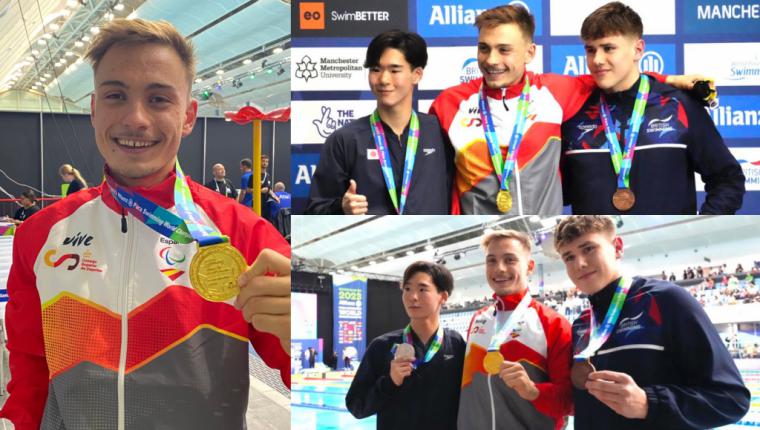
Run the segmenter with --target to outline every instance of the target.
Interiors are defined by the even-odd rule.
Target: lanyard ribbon
[[[629,280],[621,276],[611,302],[601,326],[597,327],[593,310],[594,309],[590,309],[589,342],[586,348],[582,351],[574,356],[574,361],[584,361],[589,358],[607,341],[613,330],[621,312],[631,284]]]
[[[530,83],[527,74],[525,77],[525,83],[519,98],[517,110],[517,114],[506,157],[503,161],[497,135],[488,103],[487,99],[485,86],[482,86],[482,90],[479,95],[479,102],[480,118],[491,157],[492,164],[499,180],[501,190],[509,190],[509,180],[516,164],[517,152],[521,142],[526,126],[527,120],[528,106],[530,99]]]
[[[428,363],[442,347],[443,337],[443,327],[439,325],[438,329],[425,354],[422,363]],[[413,346],[413,339],[411,331],[411,325],[409,324],[403,329],[403,336],[406,343]],[[415,368],[420,363],[421,359],[417,359],[412,363]],[[398,345],[394,345],[391,350],[394,355],[398,346]]]
[[[390,197],[395,209],[398,214],[403,214],[411,183],[412,172],[416,157],[417,149],[419,141],[419,120],[415,111],[413,109],[408,133],[401,192],[400,199],[400,207],[398,200],[393,172],[390,160],[390,156],[384,131],[377,111],[376,109],[370,117],[371,128],[383,174]]]
[[[495,320],[495,332],[489,343],[488,351],[498,351],[500,347],[504,342],[509,334],[517,323],[522,319],[523,314],[530,304],[531,298],[530,292],[526,290],[525,294],[515,309],[500,326],[498,320],[500,314],[497,313]]]
[[[610,151],[613,167],[618,177],[618,188],[629,188],[629,179],[631,166],[637,139],[639,134],[639,130],[642,122],[650,88],[649,80],[647,76],[642,74],[640,78],[640,82],[633,110],[633,114],[629,120],[629,126],[626,132],[624,154],[621,154],[620,144],[618,140],[614,123],[612,119],[610,111],[603,94],[600,95],[600,115]]]
[[[131,214],[150,228],[162,235],[179,243],[187,244],[196,241],[202,246],[211,245],[228,241],[228,238],[206,224],[193,202],[191,194],[184,175],[178,162],[175,162],[176,170],[176,177],[174,187],[174,195],[175,207],[179,216],[165,209],[136,192],[132,192],[118,185],[110,175],[106,174],[106,182],[115,200]]]

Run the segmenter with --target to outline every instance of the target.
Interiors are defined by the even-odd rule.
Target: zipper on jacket
[[[126,235],[125,250],[123,255],[121,279],[122,280],[121,287],[119,291],[119,305],[121,317],[121,339],[119,363],[117,381],[117,425],[118,430],[125,430],[125,373],[128,339],[128,319],[130,290],[132,269],[131,268],[133,259],[135,234],[133,227],[131,229],[134,233]],[[122,231],[127,233],[127,217],[122,213]],[[129,216],[129,223],[133,226],[134,220],[134,216]]]
[[[501,88],[502,104],[506,111],[509,111],[509,109],[506,103],[506,95],[507,89],[508,88],[505,87]]]
[[[126,219],[125,210],[123,206],[121,209],[121,216],[122,214],[121,223],[121,232],[123,233],[127,233],[128,229],[127,228],[127,223]]]
[[[492,424],[491,429],[494,430],[496,429],[495,408],[494,400],[493,391],[491,380],[494,375],[488,374],[487,375],[487,380],[489,392],[491,411],[491,420]]]

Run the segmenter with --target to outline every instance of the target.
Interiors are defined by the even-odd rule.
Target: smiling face
[[[411,65],[400,50],[393,48],[387,48],[381,56],[377,65],[369,68],[369,81],[370,87],[377,100],[378,109],[387,110],[403,109],[412,105],[412,101],[414,86],[418,84],[422,77],[423,69],[419,67],[413,69]]]
[[[423,272],[417,272],[410,277],[406,283],[402,285],[402,301],[408,316],[412,320],[418,319],[423,320],[435,317],[439,314],[441,308],[448,298],[448,292],[438,292],[436,287],[430,274]]]
[[[148,186],[156,184],[168,176],[173,169],[181,139],[191,133],[197,115],[197,102],[190,98],[186,71],[179,56],[171,47],[157,44],[115,44],[104,55],[95,72],[95,89],[91,103],[91,121],[94,127],[97,146],[116,180],[126,186]]]
[[[484,79],[485,84],[490,88],[504,88],[519,82],[525,72],[526,66],[533,58],[535,54],[535,44],[526,38],[517,24],[511,23],[489,27],[485,27],[480,30],[478,40],[478,53],[477,58],[479,67]]]
[[[587,62],[588,67],[598,87],[608,93],[624,91],[632,87],[639,76],[639,63],[644,51],[644,44],[643,40],[634,36],[625,36],[618,34],[584,42]]]
[[[566,267],[567,273],[574,285],[583,292],[590,295],[595,294],[620,276],[619,262],[623,254],[623,244],[621,238],[607,232],[592,232],[581,235],[571,242],[562,245],[557,249]]]
[[[528,287],[528,278],[533,271],[535,262],[530,258],[530,252],[518,240],[510,238],[493,238],[486,248],[486,272],[487,282],[496,295],[501,296],[516,294],[522,291]]]

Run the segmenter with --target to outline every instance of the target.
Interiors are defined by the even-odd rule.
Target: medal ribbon
[[[584,361],[589,358],[604,344],[611,334],[621,312],[630,287],[630,282],[621,276],[611,302],[601,326],[597,327],[594,315],[593,309],[590,309],[589,342],[586,348],[573,357],[575,361]]]
[[[200,246],[211,245],[228,241],[227,237],[207,225],[194,205],[190,191],[179,163],[175,161],[176,171],[176,177],[174,187],[174,198],[178,216],[160,206],[136,192],[131,192],[117,184],[109,174],[105,175],[107,184],[115,200],[131,214],[150,228],[162,235],[179,243],[187,244],[197,240]]]
[[[479,95],[479,102],[480,118],[491,157],[492,164],[500,182],[500,189],[508,191],[509,184],[509,180],[516,164],[517,151],[520,145],[526,126],[527,120],[528,106],[530,99],[530,84],[528,76],[526,75],[524,85],[518,103],[517,114],[506,157],[506,161],[502,159],[501,152],[497,135],[488,103],[486,93],[486,87],[482,85],[482,90]]]
[[[489,343],[488,352],[494,351],[498,351],[500,347],[504,342],[514,326],[522,319],[522,315],[527,308],[531,300],[531,296],[529,291],[526,291],[525,294],[518,305],[503,324],[498,328],[498,321],[495,317],[495,332]]]
[[[443,328],[440,324],[439,327],[421,363],[428,363],[442,347],[443,337]],[[411,325],[409,324],[403,329],[403,335],[406,343],[413,346],[413,338],[411,332]],[[420,363],[420,359],[415,359],[412,366],[416,367]],[[394,355],[398,346],[399,345],[394,345],[391,351]]]
[[[419,121],[416,113],[413,109],[408,133],[400,200],[400,208],[399,205],[395,182],[390,160],[390,156],[384,131],[377,110],[375,110],[371,116],[370,120],[372,133],[378,153],[381,168],[391,200],[398,214],[403,214],[411,183],[412,172],[416,157],[417,149],[419,141]]]
[[[629,126],[626,131],[625,142],[625,153],[621,154],[620,144],[617,137],[614,122],[612,119],[610,111],[603,94],[600,95],[600,115],[610,151],[613,167],[618,177],[618,188],[629,188],[629,179],[631,166],[637,139],[639,134],[639,130],[642,122],[650,88],[649,80],[647,76],[642,74],[634,106],[632,115],[629,120]]]

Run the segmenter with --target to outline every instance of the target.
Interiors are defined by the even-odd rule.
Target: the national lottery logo
[[[312,122],[316,129],[318,134],[323,138],[327,138],[335,131],[356,119],[356,116],[353,109],[337,109],[333,110],[330,106],[321,106],[321,118],[315,118]]]
[[[476,58],[467,58],[464,62],[461,68],[460,76],[459,78],[460,82],[465,83],[475,79],[479,78],[481,74],[478,66]]]
[[[302,61],[296,63],[297,69],[295,73],[296,78],[302,79],[307,82],[311,79],[318,78],[318,72],[316,68],[318,63],[312,61],[312,59],[306,54],[301,60]]]

